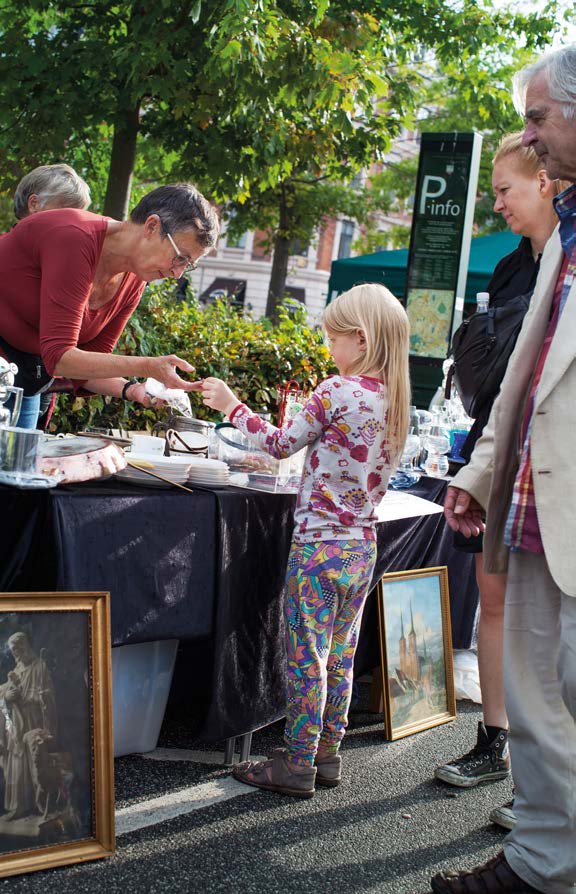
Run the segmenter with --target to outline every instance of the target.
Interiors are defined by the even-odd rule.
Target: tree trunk
[[[126,112],[122,121],[118,121],[115,125],[106,194],[104,205],[103,214],[118,220],[123,220],[127,218],[131,192],[132,179],[136,156],[136,149],[139,126],[139,105],[133,109]]]
[[[285,293],[289,257],[290,241],[289,235],[290,231],[290,211],[286,187],[282,187],[280,199],[279,229],[275,239],[266,311],[266,316],[276,321],[278,317],[278,307],[284,297]]]

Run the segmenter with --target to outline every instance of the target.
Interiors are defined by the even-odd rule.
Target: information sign
[[[426,133],[422,135],[408,263],[406,305],[411,327],[410,350],[414,356],[442,360],[447,357],[452,334],[461,322],[463,302],[455,299],[464,295],[470,247],[482,138],[478,133]]]

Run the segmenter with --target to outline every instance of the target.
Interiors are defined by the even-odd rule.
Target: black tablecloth
[[[178,637],[183,643],[175,681],[182,709],[198,711],[198,738],[212,741],[240,734],[282,716],[284,705],[283,579],[292,530],[292,514],[295,497],[229,488],[206,491],[198,489],[191,495],[174,490],[152,490],[110,481],[46,491],[21,491],[0,487],[0,591],[111,591],[112,645]],[[473,557],[452,550],[452,536],[440,514],[378,525],[377,579],[387,571],[445,565],[449,567],[453,644],[457,649],[469,646],[477,601]],[[376,605],[372,594],[366,606],[356,664],[359,673],[379,663]],[[410,492],[441,503],[446,485],[444,481],[423,478]]]
[[[215,598],[215,574],[217,545],[217,502],[212,492],[199,491],[190,496],[175,489],[167,490],[133,487],[109,481],[45,491],[23,491],[0,487],[0,591],[111,591],[112,644],[117,645],[171,638],[198,639],[211,636]]]

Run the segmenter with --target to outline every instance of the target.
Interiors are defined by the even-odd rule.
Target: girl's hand
[[[220,379],[213,377],[208,377],[201,382],[201,387],[204,405],[221,412],[229,416],[237,405],[242,402],[238,398],[225,382]]]

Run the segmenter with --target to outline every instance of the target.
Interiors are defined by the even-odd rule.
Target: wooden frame
[[[115,850],[110,621],[109,593],[0,593],[0,745],[0,878],[110,856]]]
[[[454,685],[447,567],[438,567],[385,574],[377,585],[383,700],[386,737],[392,741],[455,719],[456,707]]]

